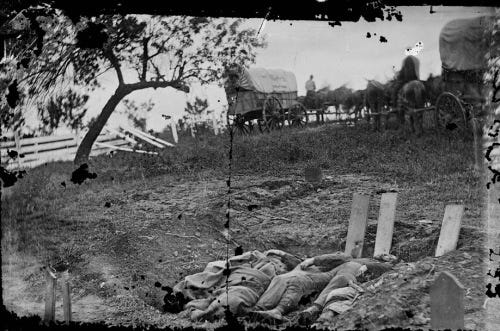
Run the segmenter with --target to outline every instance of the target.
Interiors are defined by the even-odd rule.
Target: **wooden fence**
[[[57,136],[47,136],[21,139],[17,139],[0,143],[0,155],[2,162],[2,166],[9,170],[16,168],[32,168],[48,162],[59,161],[69,161],[74,158],[78,147],[84,134],[72,134]],[[90,156],[100,155],[114,149],[108,145],[122,147],[130,143],[116,134],[102,133],[97,139],[93,147]],[[13,159],[9,157],[8,150],[14,150],[18,152],[21,157]]]

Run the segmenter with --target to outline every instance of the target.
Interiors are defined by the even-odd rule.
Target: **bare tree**
[[[114,70],[117,86],[99,114],[93,122],[78,149],[74,162],[78,165],[87,162],[93,144],[116,107],[126,96],[135,91],[150,88],[171,88],[188,93],[190,84],[197,81],[203,84],[217,83],[222,84],[222,78],[225,68],[234,62],[245,65],[254,62],[256,49],[265,46],[264,41],[257,39],[255,30],[241,28],[242,20],[215,19],[186,17],[168,17],[128,15],[101,16],[81,20],[76,26],[62,14],[58,14],[52,20],[45,22],[44,28],[47,32],[42,53],[30,68],[30,73],[23,79],[23,83],[30,86],[29,92],[34,95],[42,95],[68,84],[74,84],[94,89],[100,86],[98,78],[105,72]],[[136,73],[136,79],[130,79],[131,71]]]

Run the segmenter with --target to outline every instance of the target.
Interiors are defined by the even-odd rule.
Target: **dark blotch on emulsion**
[[[104,29],[106,28],[103,24],[97,23],[89,22],[86,28],[78,32],[76,37],[77,41],[77,47],[84,49],[101,49],[108,40],[108,36]]]
[[[240,246],[239,246],[235,248],[235,256],[238,256],[243,254],[243,248]]]
[[[8,87],[8,92],[6,95],[7,102],[9,106],[9,107],[14,108],[16,107],[20,99],[20,95],[17,86],[18,86],[17,81],[18,80],[14,80]]]
[[[82,164],[79,168],[74,171],[73,172],[70,180],[75,184],[79,184],[80,185],[87,179],[93,179],[97,178],[97,174],[95,173],[91,173],[90,174],[88,165],[85,163],[86,164]]]

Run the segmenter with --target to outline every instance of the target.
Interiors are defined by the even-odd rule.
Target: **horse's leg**
[[[401,105],[399,105],[398,114],[400,125],[401,130],[406,133],[407,132],[405,108]]]
[[[419,126],[419,120],[417,112],[416,114],[415,111],[416,105],[412,105],[412,107],[414,107],[411,112],[412,130],[418,137],[420,133]]]
[[[418,129],[417,135],[420,136],[423,134],[423,114],[424,113],[420,112],[415,115],[416,117],[416,118]]]
[[[416,128],[415,115],[413,112],[413,110],[409,110],[412,112],[409,115],[410,124],[409,128],[412,134],[417,132]]]
[[[380,131],[381,127],[381,120],[382,114],[381,116],[382,108],[379,102],[377,102],[376,111],[377,112],[376,119],[376,127],[377,131]]]
[[[388,117],[389,115],[388,110],[384,105],[384,131],[388,130]]]
[[[397,120],[397,122],[399,123],[397,131],[401,134],[406,135],[406,130],[405,119],[404,110],[402,106],[403,105],[398,104],[397,107],[398,107],[396,112]]]
[[[368,103],[366,107],[366,111],[365,116],[368,123],[370,123],[370,115],[372,107],[372,105]]]
[[[405,111],[404,107],[400,106],[399,109],[399,115],[400,125],[405,126],[406,121],[405,116]]]

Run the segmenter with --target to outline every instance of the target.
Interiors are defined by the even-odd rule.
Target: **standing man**
[[[310,75],[310,79],[306,82],[305,86],[307,94],[305,95],[307,96],[311,94],[309,93],[314,93],[316,89],[315,83],[313,79],[313,75]]]
[[[306,93],[305,104],[306,107],[312,109],[317,109],[315,100],[316,94],[315,96],[316,87],[315,83],[313,79],[313,75],[310,75],[310,78],[305,84]],[[316,113],[316,122],[319,123],[320,121],[320,113],[319,109]]]

